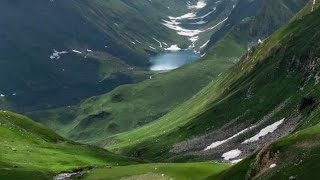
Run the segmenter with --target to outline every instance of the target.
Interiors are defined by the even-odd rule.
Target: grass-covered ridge
[[[134,163],[132,160],[119,156],[113,154],[100,148],[74,143],[63,138],[47,128],[23,116],[13,113],[0,111],[0,149],[1,153],[0,158],[0,179],[51,179],[55,175],[62,171],[69,171],[81,167],[111,165],[122,165]]]
[[[203,88],[211,82],[218,78],[237,62],[240,58],[252,44],[256,44],[259,38],[263,38],[268,35],[292,17],[297,10],[302,7],[305,0],[299,0],[291,4],[289,2],[288,9],[282,13],[286,14],[283,18],[281,13],[271,16],[282,17],[275,25],[269,18],[261,19],[264,13],[270,16],[271,11],[261,11],[257,9],[256,4],[269,9],[271,5],[283,3],[274,0],[270,6],[268,3],[242,1],[236,7],[229,21],[233,22],[231,29],[227,28],[226,34],[221,35],[203,58],[191,64],[168,73],[152,75],[150,79],[140,83],[122,86],[104,95],[87,99],[83,101],[78,105],[68,108],[62,108],[39,112],[33,112],[28,115],[53,129],[62,135],[81,142],[93,143],[102,140],[108,136],[133,129],[149,123],[165,115],[173,109],[192,97]],[[257,22],[261,23],[272,24],[272,28],[263,27],[263,32],[257,28]],[[251,21],[242,22],[241,19],[237,19],[237,13],[241,13],[241,17],[245,17],[249,16]],[[249,7],[251,14],[246,14],[247,9],[243,8],[242,2],[246,4],[254,4]],[[240,36],[244,32],[249,32],[249,29],[256,29],[257,34],[253,33],[249,33],[244,36]]]
[[[319,66],[318,58],[320,53],[318,40],[320,38],[317,32],[320,26],[319,16],[320,11],[315,9],[313,13],[301,18],[297,18],[265,40],[262,44],[254,48],[234,67],[230,73],[223,76],[203,89],[202,91],[185,103],[156,121],[140,128],[109,138],[108,142],[113,144],[107,144],[106,148],[118,152],[129,155],[159,160],[172,156],[171,150],[176,143],[198,136],[218,130],[226,125],[245,125],[256,124],[265,116],[276,109],[280,104],[284,103],[285,107],[274,113],[265,121],[271,123],[286,117],[300,116],[305,117],[304,112],[296,112],[304,97],[312,96],[316,99],[319,97],[316,92],[318,90],[316,70]],[[239,141],[245,140],[245,137],[240,137]]]

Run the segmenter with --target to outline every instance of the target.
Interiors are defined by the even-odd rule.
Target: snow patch
[[[200,48],[201,49],[202,49],[207,46],[210,41],[209,39],[208,41],[203,44]]]
[[[236,164],[242,161],[244,159],[235,159],[237,160],[232,160],[231,162],[232,164]]]
[[[152,39],[159,43],[159,47],[162,48],[163,47],[162,43],[158,40],[154,38]]]
[[[190,5],[189,3],[188,8],[191,9],[201,9],[207,6],[207,4],[205,0],[200,0],[194,5]]]
[[[53,50],[55,52],[53,52],[51,56],[50,54],[50,59],[57,59],[57,60],[61,58],[61,56],[60,55],[69,53],[67,51],[63,51],[59,52],[60,51]]]
[[[237,157],[241,154],[241,151],[239,149],[236,149],[232,150],[223,154],[222,157],[225,159],[223,160],[227,160],[227,161],[231,159],[233,159]]]
[[[276,165],[275,162],[273,165],[272,163],[269,167],[269,168],[273,168],[277,166]]]
[[[272,133],[284,122],[285,118],[281,119],[281,120],[274,123],[266,127],[261,130],[260,131],[259,133],[252,137],[248,139],[241,143],[244,144],[245,144],[257,141],[262,137],[266,136],[267,134]]]
[[[181,50],[180,46],[179,48],[178,45],[171,45],[171,46],[165,49],[165,50],[170,51],[177,51]]]
[[[251,127],[245,129],[226,139],[225,140],[217,141],[213,143],[204,149],[204,151],[208,151],[207,150],[215,148],[221,145],[230,140],[235,138],[249,130],[253,129],[255,126],[251,126]]]
[[[72,50],[72,52],[80,54],[81,54],[83,53],[77,50]]]
[[[155,50],[156,48],[152,46],[149,46],[150,49]]]
[[[228,17],[219,22],[215,25],[207,29],[207,32],[209,30],[213,30],[214,29],[223,23],[228,20]]]

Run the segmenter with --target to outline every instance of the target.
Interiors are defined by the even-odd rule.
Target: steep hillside
[[[190,98],[209,83],[217,79],[239,60],[242,55],[246,52],[247,46],[253,40],[240,40],[237,29],[238,23],[225,36],[212,47],[202,59],[191,64],[171,72],[163,74],[158,74],[151,76],[149,80],[132,85],[128,85],[120,87],[105,95],[91,98],[76,106],[40,112],[35,112],[28,114],[32,117],[47,125],[61,134],[72,139],[79,141],[92,143],[105,138],[106,136],[136,128],[151,122],[163,116],[177,106]],[[297,1],[289,8],[293,8],[290,12],[298,11],[294,7],[298,7],[302,8],[304,1]],[[247,28],[256,27],[254,23],[252,24],[248,23],[242,26]],[[215,4],[208,3],[207,7],[196,12],[200,13]],[[248,9],[240,8],[244,14]],[[284,23],[290,19],[288,17],[281,22]],[[267,23],[269,19],[261,20],[261,21]],[[263,4],[266,9],[270,4]],[[252,11],[257,7],[252,6]],[[262,16],[257,13],[257,17]],[[233,9],[238,9],[237,6]],[[254,17],[251,18],[256,21]]]
[[[0,148],[1,152],[0,157],[0,179],[52,179],[53,175],[57,174],[62,171],[67,171],[82,167],[94,166],[117,165],[122,165],[135,163],[135,162],[127,158],[115,155],[100,148],[77,144],[62,138],[50,130],[36,123],[25,117],[13,113],[1,111],[0,114]]]
[[[320,128],[318,124],[316,126],[305,129],[301,131],[297,132],[290,136],[284,138],[270,145],[265,147],[260,151],[256,153],[242,162],[236,165],[221,175],[218,179],[234,180],[243,179],[298,179],[311,180],[320,178],[319,165],[320,152],[319,154],[320,146],[319,142]],[[208,179],[217,179],[216,176],[207,178]],[[319,116],[314,120],[319,121]]]
[[[318,84],[319,76],[319,36],[318,31],[320,24],[319,17],[320,10],[315,7],[319,4],[311,2],[289,25],[282,28],[259,45],[250,50],[232,70],[231,72],[220,77],[217,81],[213,82],[190,100],[156,121],[135,130],[110,137],[105,143],[107,148],[116,152],[132,156],[156,160],[164,160],[177,161],[186,159],[212,159],[226,161],[238,161],[247,156],[257,149],[261,148],[264,144],[269,143],[292,132],[300,126],[318,123],[306,121],[309,115],[317,106],[319,97],[319,88]]]
[[[222,37],[226,34],[230,33],[234,34],[235,38],[244,46],[250,48],[255,45],[256,45],[259,40],[261,41],[267,37],[283,25],[283,23],[295,15],[309,0],[293,0],[295,1],[287,0],[254,0],[256,1],[248,0],[240,0],[222,27],[215,33],[213,35],[208,46],[213,45]]]
[[[112,0],[72,0],[68,1],[58,0],[37,0],[27,1],[19,0],[13,1],[5,0],[0,2],[0,22],[1,26],[0,35],[1,39],[0,46],[0,89],[1,99],[6,99],[6,105],[0,104],[2,108],[9,108],[23,112],[35,109],[74,104],[84,98],[108,92],[118,86],[124,84],[131,83],[145,79],[150,76],[144,74],[143,70],[149,69],[149,63],[148,56],[160,51],[174,43],[184,44],[189,42],[168,29],[160,23],[165,14],[173,16],[178,13],[182,13],[187,11],[186,3],[182,1],[171,1],[151,2],[147,0],[142,0],[135,2]],[[166,42],[161,49],[158,41]],[[174,10],[167,9],[170,5]]]

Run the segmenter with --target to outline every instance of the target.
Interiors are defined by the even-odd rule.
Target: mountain
[[[250,48],[255,45],[256,45],[259,40],[263,40],[283,25],[283,22],[287,22],[293,16],[308,2],[308,0],[300,1],[293,1],[283,0],[279,1],[273,0],[270,1],[266,0],[240,0],[237,5],[227,19],[222,27],[211,37],[210,42],[208,46],[213,45],[218,41],[226,34],[231,32],[239,42],[248,48]]]
[[[257,27],[256,23],[250,23],[238,20],[243,23],[236,23],[213,47],[209,47],[206,56],[191,64],[167,73],[152,75],[150,79],[140,83],[122,86],[104,95],[90,98],[75,106],[44,111],[27,113],[29,116],[46,125],[63,135],[74,140],[83,142],[92,143],[102,140],[111,135],[140,127],[163,117],[173,109],[192,97],[209,83],[216,80],[240,59],[256,36],[249,34],[248,36],[253,38],[241,39],[239,33],[245,29],[252,29]],[[278,13],[279,18],[286,14],[290,14],[281,19],[282,23],[288,22],[291,17],[298,11],[298,7],[302,8],[304,4],[305,0],[301,0],[294,3],[285,1],[272,1],[272,3],[262,3],[262,9],[271,9],[270,6],[282,5],[286,5],[287,9],[282,14]],[[264,14],[274,13],[269,11],[253,11],[258,14],[254,16],[250,16],[252,22],[258,21],[262,24],[272,22],[269,18],[259,19]],[[251,9],[243,8],[243,3],[248,1],[241,1],[232,9],[239,13],[240,8],[243,14]],[[208,6],[198,12],[199,13],[211,8],[211,3]],[[183,23],[189,22],[193,19],[184,19]],[[250,6],[252,11],[256,9],[256,6]],[[271,27],[280,27],[278,23]],[[235,19],[235,14],[230,19]],[[272,33],[272,28],[267,32]],[[221,10],[225,7],[221,5]],[[232,10],[229,14],[234,14]],[[219,12],[220,8],[215,10]],[[212,16],[210,14],[206,18]],[[221,24],[222,28],[225,26]]]
[[[177,39],[173,39],[173,46],[164,47],[171,49],[185,46],[205,54],[201,59],[178,69],[165,73],[146,73],[144,65],[132,64],[110,53],[109,57],[115,58],[111,67],[139,68],[132,71],[133,76],[142,82],[117,87],[109,93],[87,99],[76,105],[26,113],[66,137],[79,141],[99,145],[105,148],[80,144],[64,138],[47,128],[24,116],[6,111],[0,111],[0,151],[0,179],[177,179],[213,180],[236,179],[318,179],[320,175],[318,171],[320,124],[319,118],[320,112],[320,72],[320,33],[320,2],[314,0],[276,1],[242,0],[229,2],[238,4],[224,10],[229,11],[228,15],[207,33],[212,37],[200,49],[196,42],[204,40],[202,36],[206,32],[190,29],[193,20],[202,27],[206,27],[206,19],[219,9],[209,9],[228,1],[190,1],[178,0],[171,4],[182,8],[180,13],[173,16],[168,16],[174,6],[168,6],[169,1],[163,1],[164,9],[156,13],[158,19],[157,23],[167,28]],[[152,8],[152,1],[136,1],[109,1],[110,11],[124,6],[139,13],[146,7]],[[1,107],[13,107],[6,94],[0,93]],[[53,53],[52,59],[58,60],[71,53],[67,50]],[[154,52],[145,50],[140,51],[147,56],[158,51],[150,47]],[[85,47],[87,59],[95,52]],[[72,52],[81,56],[85,53],[72,48]],[[97,58],[105,58],[106,54],[100,51]],[[101,5],[106,5],[104,1],[89,1]],[[156,41],[160,49],[164,49],[163,43]],[[87,1],[69,1],[67,3],[82,3]],[[12,1],[12,5],[19,5],[21,1]],[[199,22],[199,13],[204,13],[201,17]],[[54,4],[59,0],[50,0]]]
[[[210,84],[189,100],[154,122],[128,132],[119,134],[100,142],[108,149],[126,155],[159,161],[211,160],[226,161],[237,161],[246,157],[269,143],[303,128],[318,124],[317,118],[312,118],[317,111],[319,94],[318,77],[319,38],[317,32],[320,21],[318,20],[320,10],[310,2],[307,7],[301,12],[287,25],[266,39],[260,44],[252,49],[233,67],[231,71]],[[314,6],[312,15],[307,9]]]
[[[117,165],[136,164],[135,160],[112,154],[104,149],[87,145],[83,145],[69,141],[63,138],[47,128],[44,127],[23,116],[14,113],[1,111],[0,114],[0,135],[1,143],[0,147],[1,151],[0,162],[0,179],[50,179],[55,175],[63,171],[70,171],[79,168],[111,165]]]
[[[171,1],[167,0],[160,2],[140,1],[136,2],[111,0],[100,1],[78,0],[65,1],[61,0],[33,0],[29,2],[21,0],[5,0],[0,3],[1,27],[0,34],[1,40],[0,45],[0,73],[0,93],[6,100],[0,104],[2,108],[23,112],[53,107],[66,106],[77,103],[84,98],[105,93],[120,85],[140,81],[150,76],[145,71],[149,69],[149,56],[160,51],[174,43],[185,44],[189,41],[184,39],[161,24],[162,17],[188,11],[184,1]],[[161,49],[158,41],[166,42]],[[172,6],[172,10],[166,8]]]

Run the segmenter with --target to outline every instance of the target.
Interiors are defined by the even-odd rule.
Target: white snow
[[[148,47],[154,50],[157,48],[150,46]]]
[[[158,40],[154,38],[152,39],[159,43],[159,47],[162,48],[163,47],[161,42]]]
[[[0,94],[0,97],[5,97],[5,95],[4,94]]]
[[[138,40],[134,40],[141,45],[143,44]]]
[[[196,4],[191,4],[190,0],[188,3],[188,8],[189,8],[191,12],[185,14],[177,17],[168,16],[169,20],[165,20],[165,19],[162,20],[162,24],[168,28],[174,30],[178,35],[183,36],[189,37],[189,40],[193,43],[188,47],[191,49],[195,47],[195,42],[199,40],[199,34],[203,33],[207,31],[210,31],[214,29],[219,26],[227,20],[228,18],[224,19],[213,26],[206,29],[202,28],[186,28],[181,25],[186,23],[182,20],[199,20],[195,22],[190,22],[189,24],[197,25],[201,25],[209,22],[204,20],[204,19],[215,11],[216,11],[216,8],[213,8],[209,13],[208,11],[205,15],[199,16],[197,16],[197,12],[202,8],[203,8],[207,5],[206,0],[198,0]],[[215,2],[219,4],[219,1]]]
[[[198,40],[199,40],[199,36],[194,36],[188,39],[190,40],[190,41],[194,43],[195,42]]]
[[[205,18],[211,14],[216,10],[214,8],[213,10],[204,15],[203,16],[190,18],[191,19],[201,19]]]
[[[208,151],[207,150],[215,148],[234,138],[235,138],[240,135],[244,133],[249,130],[253,129],[255,126],[251,126],[251,127],[245,129],[226,139],[225,140],[217,141],[213,143],[204,149],[204,151]]]
[[[190,12],[190,13],[185,14],[181,16],[177,17],[167,16],[170,18],[168,19],[175,20],[179,20],[190,19],[196,17],[196,14],[194,12]]]
[[[229,19],[227,18],[223,19],[223,20],[219,22],[215,25],[207,29],[208,30],[213,30],[214,29],[223,23],[227,20]]]
[[[200,20],[200,21],[192,23],[189,24],[191,24],[200,25],[205,24],[209,21]]]
[[[269,168],[273,168],[277,166],[276,165],[275,162],[273,165],[272,163],[269,167]]]
[[[207,4],[205,0],[200,0],[194,5],[188,5],[188,8],[191,9],[200,9],[204,8]]]
[[[202,49],[207,46],[210,41],[209,39],[208,41],[203,44],[200,48],[201,49]]]
[[[228,160],[233,159],[237,157],[241,154],[241,151],[239,149],[236,149],[232,150],[223,154],[222,157],[225,159],[223,160]]]
[[[181,50],[180,46],[179,48],[178,45],[171,45],[171,46],[165,49],[165,50],[170,51],[177,51]]]
[[[274,123],[266,127],[261,130],[260,131],[259,133],[252,137],[248,139],[241,143],[244,144],[245,144],[257,141],[262,137],[266,136],[268,134],[273,132],[284,122],[285,118],[281,119],[281,120]]]
[[[57,59],[57,60],[61,58],[61,56],[60,55],[68,53],[67,51],[63,51],[59,52],[60,51],[52,50],[55,51],[51,54],[53,55],[50,55],[50,59]]]
[[[171,19],[171,21],[163,20],[163,23],[162,24],[168,28],[176,31],[178,35],[184,36],[191,37],[195,36],[205,31],[201,30],[192,30],[184,28],[178,25],[181,24],[175,20]]]
[[[232,164],[236,164],[242,161],[244,159],[235,159],[237,160],[232,160],[231,162]]]
[[[72,52],[80,54],[81,54],[83,53],[77,50],[72,50]]]
[[[88,52],[92,52],[93,51],[89,49],[85,50]]]

